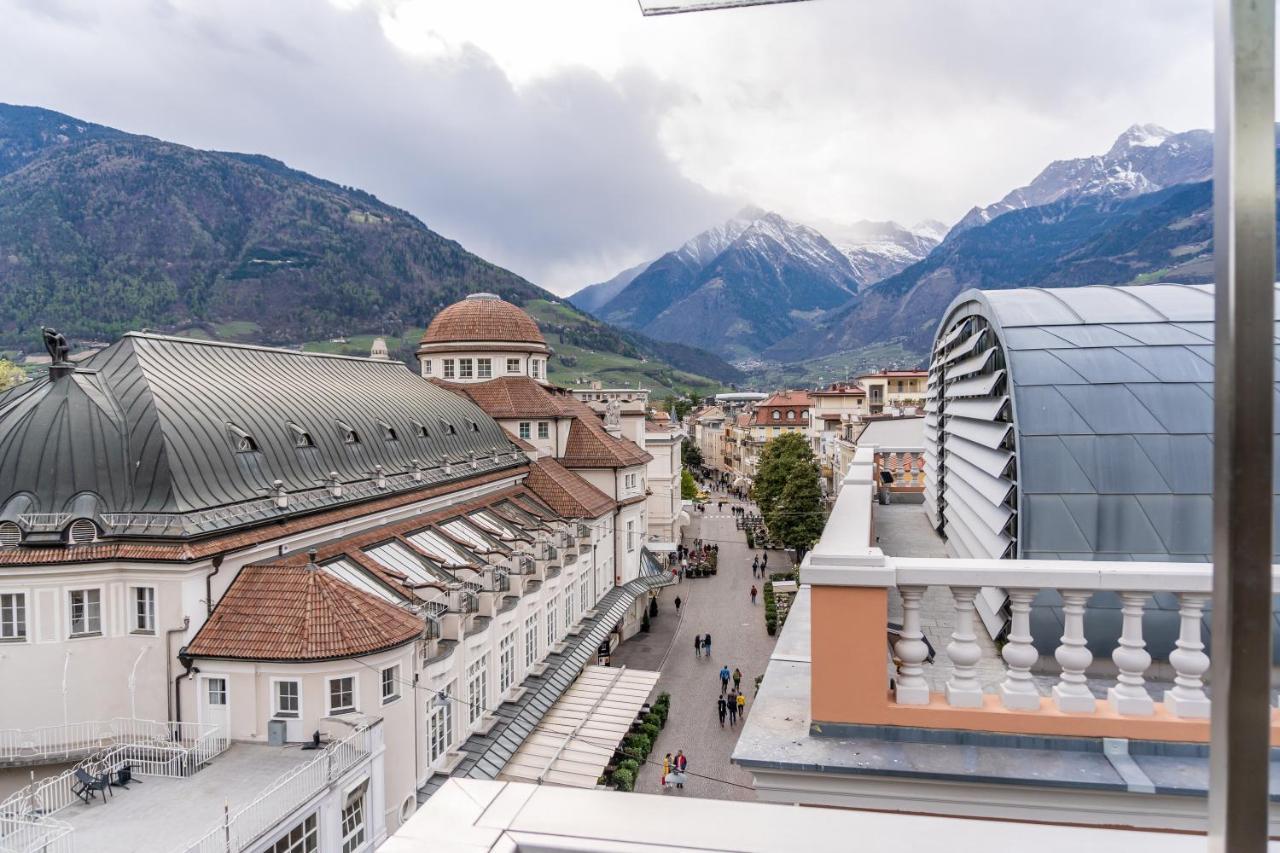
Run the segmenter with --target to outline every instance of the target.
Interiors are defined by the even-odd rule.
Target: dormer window
[[[21,541],[21,529],[17,524],[11,521],[0,522],[0,548],[9,547],[15,547],[19,545]]]
[[[290,422],[288,425],[293,446],[298,449],[314,447],[315,445],[311,435],[303,428]]]
[[[384,439],[387,441],[398,441],[398,436],[394,427],[385,422],[380,422],[380,426],[382,430]]]
[[[257,452],[259,449],[257,442],[252,436],[234,424],[228,423],[227,430],[232,441],[236,453],[250,453]]]
[[[477,421],[471,420],[470,423],[473,432],[480,432],[480,427]]]
[[[447,435],[456,435],[456,430],[453,425],[441,418],[439,421],[442,431]]]
[[[69,526],[67,535],[69,544],[76,545],[90,544],[97,541],[98,535],[98,528],[91,519],[78,519]]]
[[[413,424],[416,437],[423,438],[428,438],[429,434],[426,426],[419,422],[413,420]]]
[[[337,425],[344,444],[351,445],[356,445],[360,443],[360,438],[358,433],[352,426],[340,421],[336,421]]]

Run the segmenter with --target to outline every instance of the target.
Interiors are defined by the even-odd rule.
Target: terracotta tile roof
[[[529,475],[525,482],[530,490],[558,514],[566,518],[597,518],[613,510],[615,506],[613,499],[578,475],[564,467],[553,459],[545,458],[531,463]]]
[[[485,382],[479,383],[452,383],[433,378],[433,383],[470,399],[484,410],[491,418],[547,418],[567,416],[559,399],[544,386],[529,377],[502,377]]]
[[[430,323],[421,341],[423,345],[457,342],[494,341],[525,342],[545,345],[545,340],[534,320],[520,308],[491,294],[474,294],[441,310]]]
[[[613,468],[644,464],[651,460],[652,456],[630,441],[614,437],[608,433],[598,421],[594,425],[584,418],[576,418],[572,423],[561,462],[568,468]]]
[[[510,432],[510,430],[506,430],[510,440],[524,451],[535,451],[538,449],[530,442],[520,438],[515,434]]]
[[[295,565],[258,565],[243,568],[210,617],[186,649],[190,656],[279,661],[315,661],[366,655],[407,643],[423,633],[421,619],[371,594],[359,590],[323,571]]]
[[[758,407],[807,407],[810,403],[809,393],[804,390],[788,391],[776,392],[764,400],[758,403]]]
[[[462,490],[527,472],[527,468],[520,467],[484,474],[464,480],[446,483],[290,519],[283,522],[273,521],[244,530],[195,541],[150,543],[111,540],[80,546],[0,548],[0,566],[92,562],[123,559],[146,561],[188,562],[257,545],[287,536],[423,500],[453,491]]]

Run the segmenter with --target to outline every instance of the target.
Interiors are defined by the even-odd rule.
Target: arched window
[[[360,438],[358,432],[351,426],[341,421],[336,421],[338,428],[344,444],[351,445],[355,445],[360,443]]]
[[[70,544],[77,545],[89,544],[98,540],[98,530],[94,522],[89,519],[76,519],[68,529],[68,540]]]
[[[300,449],[314,447],[314,442],[310,433],[300,426],[290,422],[288,425],[293,446]]]
[[[259,449],[255,439],[245,431],[232,423],[227,423],[227,429],[234,448],[237,453],[248,453],[257,452]]]
[[[0,547],[15,547],[19,545],[21,541],[21,529],[16,523],[9,521],[4,522],[0,522]]]
[[[787,420],[795,420],[795,411],[790,409],[787,413]]]
[[[775,410],[772,413],[772,419],[776,421],[781,419],[781,415],[779,411]]]
[[[385,441],[398,441],[398,436],[394,427],[385,422],[380,422],[380,426],[382,430]]]

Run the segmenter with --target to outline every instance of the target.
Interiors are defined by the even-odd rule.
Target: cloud
[[[909,0],[888,5],[834,0],[660,18],[642,18],[632,0],[279,0],[267,4],[236,0],[120,0],[106,16],[90,0],[0,0],[0,100],[34,103],[111,125],[203,147],[262,152],[329,179],[362,187],[422,217],[432,228],[542,285],[565,292],[665,251],[748,200],[804,220],[959,218],[970,206],[992,202],[1055,159],[1101,153],[1129,123],[1154,121],[1178,130],[1210,124],[1212,10],[1200,0],[1116,0],[1103,4],[1045,4],[1008,0]]]

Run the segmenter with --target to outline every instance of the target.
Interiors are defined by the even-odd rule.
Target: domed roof
[[[493,294],[477,292],[444,309],[432,320],[421,341],[422,345],[461,342],[514,342],[538,344],[545,348],[546,342],[534,320],[523,310]]]

